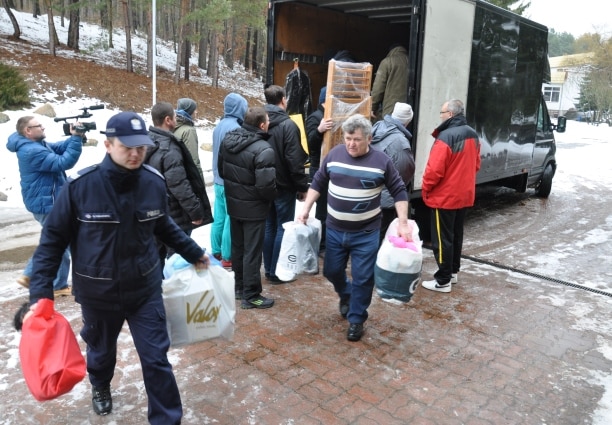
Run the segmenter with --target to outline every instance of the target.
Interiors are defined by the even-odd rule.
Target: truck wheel
[[[554,174],[554,170],[552,165],[548,164],[545,169],[543,173],[541,181],[536,190],[536,195],[539,197],[546,198],[550,195],[552,187],[552,182]]]

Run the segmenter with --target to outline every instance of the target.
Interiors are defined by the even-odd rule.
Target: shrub
[[[23,78],[14,67],[0,63],[0,110],[12,109],[25,107],[30,105],[29,89]]]

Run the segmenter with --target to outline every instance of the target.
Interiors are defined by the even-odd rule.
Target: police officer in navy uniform
[[[54,299],[52,283],[66,248],[70,245],[73,258],[72,282],[75,299],[80,304],[84,323],[80,334],[87,345],[87,367],[92,389],[92,402],[95,413],[105,415],[112,411],[110,384],[114,374],[117,352],[117,340],[123,324],[127,320],[141,364],[145,387],[148,397],[148,419],[151,424],[180,424],[182,415],[182,405],[176,381],[167,354],[170,343],[166,325],[161,284],[161,264],[157,250],[156,237],[198,268],[207,268],[209,260],[203,249],[175,224],[168,214],[166,187],[163,177],[154,169],[143,164],[147,146],[152,145],[144,120],[134,112],[122,112],[111,117],[107,124],[105,145],[107,153],[103,161],[80,172],[65,185],[43,228],[39,245],[34,255],[34,266],[30,289],[30,305],[42,298]]]

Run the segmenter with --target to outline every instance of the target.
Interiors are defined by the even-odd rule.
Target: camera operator
[[[7,146],[8,150],[17,154],[21,183],[21,193],[26,208],[42,226],[45,222],[62,186],[66,181],[65,171],[72,168],[77,162],[82,152],[84,132],[79,131],[75,128],[83,129],[81,123],[77,122],[71,124],[70,129],[71,136],[64,141],[55,143],[49,143],[45,141],[45,129],[35,116],[25,116],[18,119],[15,132],[9,136]],[[55,297],[71,295],[71,290],[67,282],[70,265],[70,253],[67,248],[64,254],[53,285]],[[30,279],[32,272],[32,261],[30,257],[22,276],[16,280],[22,286],[29,289]]]

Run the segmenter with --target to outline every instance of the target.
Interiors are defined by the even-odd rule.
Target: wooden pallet
[[[373,66],[368,63],[357,63],[337,61],[333,59],[329,61],[324,118],[333,118],[333,128],[324,134],[321,156],[323,158],[329,150],[343,141],[341,125],[349,116],[356,114],[362,114],[369,119],[371,111],[371,98],[370,94]]]

